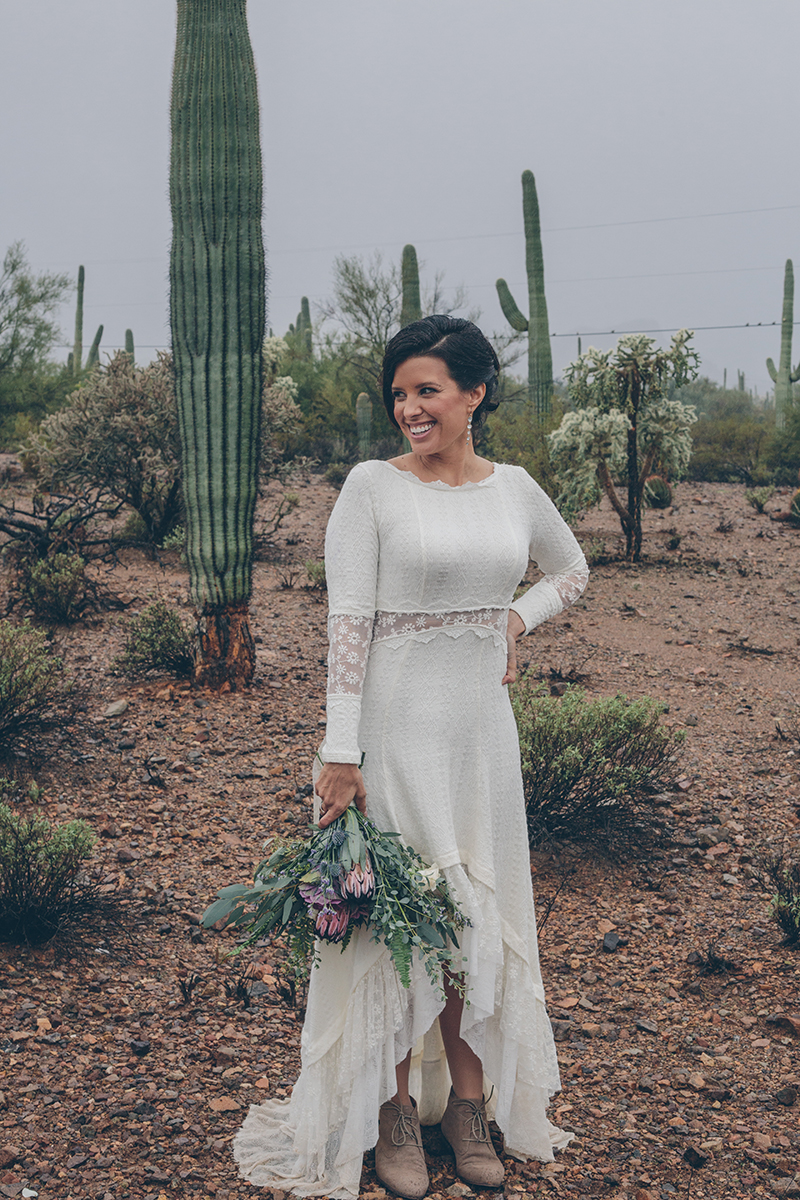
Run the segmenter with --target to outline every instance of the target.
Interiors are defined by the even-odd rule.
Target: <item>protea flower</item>
[[[367,856],[363,867],[357,862],[345,876],[340,886],[343,895],[357,899],[373,896],[375,889],[375,875],[369,857]]]
[[[316,912],[315,926],[318,936],[322,939],[334,943],[341,941],[345,936],[349,923],[349,915],[347,907],[340,901],[333,900]]]

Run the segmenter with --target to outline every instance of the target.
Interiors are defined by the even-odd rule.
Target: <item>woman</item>
[[[458,973],[467,1002],[449,980],[442,999],[418,962],[409,989],[401,987],[387,950],[359,929],[345,951],[323,944],[320,968],[312,973],[302,1044],[302,1070],[290,1100],[252,1107],[234,1147],[242,1172],[254,1182],[306,1195],[356,1197],[364,1150],[376,1145],[376,1171],[385,1185],[410,1200],[421,1198],[429,1187],[419,1125],[441,1121],[461,1178],[475,1186],[500,1186],[504,1171],[492,1148],[486,1121],[493,1115],[504,1134],[506,1153],[549,1160],[569,1139],[546,1120],[545,1109],[560,1081],[539,969],[518,741],[506,685],[516,677],[516,639],[578,598],[589,576],[580,547],[548,498],[523,469],[489,462],[475,454],[471,430],[494,407],[499,363],[492,347],[472,322],[434,315],[405,327],[389,342],[383,364],[383,396],[389,417],[410,442],[411,452],[391,460],[362,463],[350,472],[330,519],[326,540],[330,643],[326,734],[316,786],[323,828],[354,802],[382,829],[395,832],[441,872],[469,925],[462,932]],[[517,601],[512,598],[531,556],[545,575]]]

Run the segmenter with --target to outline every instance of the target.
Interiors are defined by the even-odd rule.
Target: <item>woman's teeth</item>
[[[425,425],[410,426],[409,431],[412,436],[420,436],[426,433],[433,428],[435,421]]]

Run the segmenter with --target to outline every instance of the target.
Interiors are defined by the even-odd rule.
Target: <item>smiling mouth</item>
[[[423,425],[408,426],[408,432],[410,437],[422,437],[434,427],[436,423],[434,421]]]

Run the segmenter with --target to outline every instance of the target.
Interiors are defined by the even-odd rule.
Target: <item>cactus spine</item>
[[[132,330],[126,328],[125,335],[125,351],[133,365],[135,362],[135,354],[134,339]]]
[[[87,370],[93,368],[99,362],[99,348],[105,326],[101,324],[98,329],[92,342],[87,356],[86,365]]]
[[[372,404],[368,394],[362,392],[356,398],[356,413],[359,449],[359,457],[362,462],[368,460],[370,455],[371,439]]]
[[[777,371],[772,358],[768,358],[766,364],[771,378],[775,385],[775,406],[776,428],[781,431],[785,426],[786,413],[792,402],[792,384],[800,380],[800,362],[793,371],[791,365],[793,317],[794,283],[792,259],[787,259],[785,264],[784,291],[781,330],[781,350],[779,364]]]
[[[72,356],[72,373],[77,375],[81,372],[82,366],[83,309],[85,274],[84,266],[80,264],[78,273],[77,290],[77,298],[75,324],[74,341]]]
[[[422,317],[418,262],[415,247],[408,243],[403,249],[401,267],[402,297],[400,324],[401,328]]]
[[[528,333],[528,364],[529,398],[534,407],[537,419],[541,420],[551,413],[553,381],[552,358],[544,283],[544,270],[538,200],[533,172],[527,170],[522,173],[523,210],[526,246],[526,263],[529,298],[529,316],[527,320],[517,306],[504,279],[497,279],[496,287],[502,310],[514,330]]]
[[[253,555],[253,515],[256,501],[263,343],[265,327],[265,269],[262,233],[262,173],[256,76],[246,20],[246,0],[178,0],[171,110],[170,198],[173,228],[170,263],[170,315],[182,452],[187,535],[186,552],[192,596],[200,613],[195,646],[195,682],[223,691],[236,690],[250,682],[254,673],[255,650],[248,617]]]

